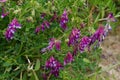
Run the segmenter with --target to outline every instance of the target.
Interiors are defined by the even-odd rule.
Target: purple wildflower
[[[6,33],[5,31],[5,36],[7,40],[13,39],[14,34],[16,30],[17,29],[10,27],[12,28],[7,28]]]
[[[40,16],[43,20],[46,15],[46,13],[41,13],[41,16]]]
[[[0,2],[6,2],[8,0],[0,0]]]
[[[61,67],[63,67],[61,63],[52,56],[51,56],[49,60],[45,62],[47,63],[45,65],[46,69],[49,69],[51,74],[55,76],[56,77],[60,76],[59,75],[59,70],[63,68]]]
[[[19,28],[20,30],[21,26],[21,25],[15,17],[9,25],[9,28],[13,27],[14,28]]]
[[[59,40],[54,39],[56,38],[51,38],[49,42],[49,45],[45,48],[44,48],[40,51],[43,53],[47,51],[48,50],[52,50],[55,45],[56,49],[56,50],[60,50],[61,48],[61,41]]]
[[[65,65],[72,62],[74,60],[72,55],[69,51],[64,59],[64,65]]]
[[[41,51],[41,53],[45,53],[48,49],[46,48],[42,48]]]
[[[85,36],[85,37],[82,38],[79,44],[79,49],[81,53],[86,50],[84,49],[89,46],[91,39],[90,38]]]
[[[9,14],[8,11],[7,13],[3,13],[1,14],[1,18],[3,18]]]
[[[68,22],[68,18],[67,11],[65,9],[60,19],[60,25],[65,31],[67,28],[66,22],[67,23]]]
[[[45,30],[45,26],[43,22],[41,25],[42,32],[43,31]]]
[[[3,18],[9,14],[7,11],[6,13],[3,7],[2,10],[1,18]]]
[[[50,23],[47,21],[45,21],[43,22],[46,27],[49,28],[50,27]]]
[[[60,45],[61,41],[59,40],[54,39],[56,38],[51,38],[49,43],[49,47],[48,45],[47,49],[50,50],[55,46],[57,50],[60,50],[61,46]]]
[[[91,39],[90,45],[94,43],[96,41],[101,42],[104,38],[104,27],[100,26],[102,27],[99,27],[97,31],[90,37]]]
[[[58,17],[55,11],[54,14],[50,20],[50,22],[51,22],[55,21]]]
[[[37,28],[36,26],[35,32],[37,35],[40,31],[42,29],[38,26]]]
[[[80,38],[80,30],[76,28],[73,28],[71,33],[69,37],[68,47],[69,46],[72,44],[73,46],[77,41],[78,43],[78,39]]]
[[[49,44],[50,45],[46,48],[49,50],[50,50],[54,47],[55,43],[55,38],[51,38]]]
[[[62,41],[56,40],[55,42],[55,46],[57,50],[60,50],[61,48],[61,44],[60,46],[61,42]]]
[[[13,39],[14,33],[15,33],[17,28],[21,28],[21,26],[18,22],[16,18],[14,18],[10,24],[9,24],[7,29],[5,33],[5,36],[7,40]]]
[[[109,13],[108,17],[107,18],[107,23],[106,23],[104,31],[105,31],[104,34],[106,36],[110,29],[111,31],[112,28],[110,24],[110,22],[115,22],[116,20],[114,16],[113,17],[113,13]]]
[[[108,22],[115,22],[116,20],[114,16],[113,17],[113,13],[109,13],[107,19]]]
[[[45,27],[49,28],[50,24],[48,21],[44,21],[40,26],[41,27],[36,27],[35,32],[38,32],[36,33],[40,32],[41,29],[43,31],[47,28]]]

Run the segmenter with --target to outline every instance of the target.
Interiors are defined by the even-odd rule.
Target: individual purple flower
[[[38,34],[40,32],[41,28],[40,26],[37,26],[35,30],[35,33]]]
[[[58,17],[55,11],[54,14],[50,20],[50,22],[51,22],[55,21]]]
[[[100,26],[97,30],[90,38],[91,38],[90,45],[94,43],[96,41],[100,42],[103,41],[104,35],[104,27],[102,26]]]
[[[9,14],[7,11],[6,13],[2,13],[1,16],[1,18],[3,18]]]
[[[45,67],[46,69],[51,71],[49,72],[56,77],[60,76],[59,75],[60,68],[61,70],[63,67],[61,63],[52,56],[51,56],[49,60],[47,62],[46,60]]]
[[[67,23],[68,21],[68,15],[66,10],[65,9],[61,17],[61,18],[63,21],[63,23]]]
[[[20,29],[21,27],[21,25],[15,17],[9,25],[9,28],[11,28],[11,27]]]
[[[5,33],[5,37],[8,41],[9,40],[13,39],[14,35],[14,34],[16,30],[15,28],[11,27],[12,28],[7,28],[7,29]]]
[[[45,26],[43,22],[41,25],[41,30],[44,31],[45,30]]]
[[[46,15],[46,13],[41,13],[41,16],[40,16],[43,20]]]
[[[106,36],[110,29],[111,31],[112,28],[110,24],[111,22],[115,22],[116,20],[114,16],[113,17],[113,13],[109,13],[108,17],[107,18],[107,23],[106,23],[104,31],[105,31],[104,34]]]
[[[9,14],[9,12],[5,12],[4,8],[2,8],[2,11],[1,18],[3,18]]]
[[[68,47],[69,46],[72,44],[73,46],[77,41],[78,43],[78,39],[80,38],[80,30],[76,28],[73,28],[71,33],[69,37]]]
[[[44,53],[49,49],[45,48],[42,48],[40,52],[43,53]]]
[[[85,51],[85,48],[89,46],[91,39],[90,38],[85,36],[85,37],[82,38],[79,44],[79,49],[81,53]]]
[[[50,45],[46,48],[49,50],[50,50],[54,47],[55,43],[55,38],[51,38],[49,44]]]
[[[50,27],[50,23],[47,21],[45,21],[43,22],[46,27],[49,28]]]
[[[61,41],[60,40],[56,40],[55,42],[55,46],[57,50],[60,50],[61,48]]]
[[[0,0],[0,2],[6,2],[8,0]]]
[[[67,24],[66,23],[68,22],[68,18],[67,11],[65,9],[60,19],[60,25],[65,31],[67,28]]]
[[[114,13],[109,13],[107,19],[108,22],[115,22],[116,20],[113,14]]]
[[[49,45],[41,50],[42,53],[46,52],[48,50],[52,50],[55,45],[56,49],[56,50],[60,50],[61,48],[61,41],[59,40],[54,39],[56,38],[51,38],[49,42]]]
[[[65,65],[72,62],[74,59],[73,60],[73,56],[69,51],[64,59],[64,65]]]
[[[44,31],[45,29],[50,27],[50,23],[48,21],[44,21],[40,26],[41,27],[36,27],[35,32],[37,32],[37,34],[40,30]]]
[[[67,24],[61,24],[61,25],[64,31],[65,30],[67,29]]]

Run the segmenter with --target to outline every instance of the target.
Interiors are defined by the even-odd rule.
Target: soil
[[[101,46],[102,48],[102,52],[101,59],[102,57],[100,65],[101,66],[103,71],[101,75],[100,73],[102,80],[120,80],[120,27],[117,27],[117,28],[109,33],[109,34],[105,39]]]

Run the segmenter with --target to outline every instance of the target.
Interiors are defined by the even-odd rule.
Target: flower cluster
[[[7,40],[13,39],[14,35],[14,33],[15,33],[17,28],[20,29],[21,27],[21,23],[20,25],[18,21],[15,17],[10,24],[9,24],[7,29],[5,33],[5,36]]]
[[[105,36],[106,36],[106,30],[110,29],[109,28],[105,26],[100,26],[92,35],[88,37],[89,36],[84,36],[81,38],[80,34],[80,30],[77,28],[73,28],[69,36],[68,46],[70,46],[68,47],[72,46],[73,50],[72,54],[71,52],[68,52],[64,58],[64,66],[68,64],[69,63],[73,62],[74,60],[74,55],[75,57],[78,52],[79,50],[81,54],[82,53],[84,52],[87,47],[88,51],[90,50],[91,45],[95,44],[94,48],[95,46],[99,46],[102,41],[103,41]],[[59,63],[57,60],[55,60],[53,56],[46,62],[46,68],[48,69],[52,69],[50,70],[51,74],[55,75],[53,76],[58,76],[59,74],[59,69],[60,69],[62,65],[60,64]],[[44,48],[43,47],[42,52],[46,52],[44,51],[53,49],[54,46],[56,46],[56,49],[59,50],[60,50],[60,43],[58,40],[57,42],[55,38],[51,38],[49,44],[50,45],[46,48]],[[107,18],[107,23],[110,23],[110,21],[115,21],[113,20],[113,16],[114,15],[110,14],[109,15]],[[61,22],[63,22],[62,24],[66,23],[68,20],[65,18],[66,14],[66,10],[63,15],[65,17],[61,18]],[[81,24],[81,28],[82,28],[86,25]],[[57,64],[59,68],[56,67]]]
[[[69,37],[69,39],[68,46],[73,45],[78,42],[78,40],[80,37],[80,30],[76,28],[73,28]]]
[[[56,77],[60,76],[59,75],[59,70],[63,68],[61,67],[63,67],[61,63],[52,56],[51,56],[49,60],[45,62],[47,63],[45,65],[46,69],[49,69],[50,70],[50,74],[52,74]]]
[[[56,20],[58,21],[58,17],[55,11],[54,14],[50,20],[51,21],[45,21],[47,20],[43,21],[43,23],[41,25],[36,27],[35,32],[37,35],[40,31],[41,30],[43,31],[47,28],[49,28],[51,23]],[[46,15],[46,13],[42,13],[41,16],[41,20],[42,18],[43,20]]]
[[[41,52],[47,52],[45,51],[53,49],[54,45],[55,46],[57,50],[60,50],[61,46],[60,48],[61,41],[59,40],[54,39],[56,38],[51,38],[49,42],[49,45],[45,48],[42,49]]]
[[[65,65],[72,62],[74,59],[73,60],[73,56],[69,51],[64,59],[64,65]]]
[[[79,49],[81,53],[84,51],[87,46],[88,48],[91,41],[91,39],[90,38],[85,36],[85,37],[82,38],[79,44]]]
[[[115,22],[116,20],[113,15],[113,13],[109,13],[108,17],[106,18],[107,22],[105,26],[104,32],[105,30],[105,37],[109,31],[109,30],[113,29],[112,28],[110,24],[110,22]]]
[[[48,21],[44,21],[40,26],[36,27],[35,32],[36,34],[40,32],[40,30],[44,31],[45,29],[50,27],[50,23]]]
[[[94,34],[90,37],[91,39],[90,45],[91,45],[97,41],[99,42],[103,41],[104,37],[104,27],[102,26],[100,26]]]
[[[66,23],[68,22],[68,18],[67,11],[65,9],[60,19],[60,25],[65,31],[67,28],[67,24]]]
[[[73,55],[76,55],[77,51],[79,50],[81,53],[84,52],[86,47],[87,47],[89,51],[90,47],[90,46],[96,42],[97,42],[95,46],[99,46],[100,44],[104,39],[104,38],[108,32],[108,30],[112,29],[111,28],[110,23],[111,21],[115,21],[115,19],[112,13],[110,13],[106,19],[107,20],[107,24],[105,26],[101,26],[97,29],[95,33],[89,37],[84,36],[86,37],[84,37],[80,40],[80,34],[80,30],[76,28],[73,28],[69,37],[68,45],[69,47],[72,43],[73,48],[74,52],[73,50]],[[80,41],[79,43],[79,39]]]
[[[65,9],[61,17],[60,16],[60,20],[58,17],[55,11],[54,14],[50,20],[51,21],[43,21],[43,23],[39,26],[36,27],[35,32],[35,33],[39,33],[41,29],[43,32],[45,29],[50,27],[50,23],[52,23],[54,21],[60,22],[60,25],[64,31],[65,29],[66,31],[67,27],[68,18],[67,11]],[[44,13],[41,14],[41,19],[45,19],[43,18],[47,15]]]

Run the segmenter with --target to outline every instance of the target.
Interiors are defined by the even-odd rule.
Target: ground
[[[109,33],[109,35],[105,38],[104,43],[103,41],[101,48],[102,46],[102,52],[101,59],[102,57],[100,65],[101,66],[103,71],[102,74],[100,74],[103,80],[120,80],[120,27],[117,27],[117,28]]]

